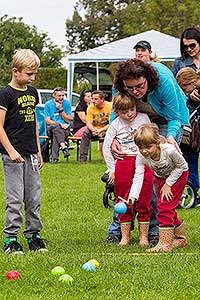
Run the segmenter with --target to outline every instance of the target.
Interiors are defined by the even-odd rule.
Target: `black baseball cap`
[[[137,42],[137,44],[132,48],[135,49],[140,47],[144,49],[148,49],[151,50],[151,46],[149,42],[144,40]]]

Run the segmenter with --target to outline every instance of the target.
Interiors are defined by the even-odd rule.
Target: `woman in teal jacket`
[[[134,59],[129,59],[129,60],[118,63],[115,76],[114,87],[122,94],[127,93],[131,95],[136,99],[145,101],[150,104],[155,112],[164,118],[167,122],[167,130],[166,137],[169,143],[174,144],[178,150],[179,148],[176,139],[179,143],[179,136],[181,132],[181,125],[189,125],[189,112],[186,103],[187,98],[177,83],[171,71],[167,67],[162,64],[157,62],[145,63],[140,60]],[[145,112],[148,114],[148,111],[142,111]]]

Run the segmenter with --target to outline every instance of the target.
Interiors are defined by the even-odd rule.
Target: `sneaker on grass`
[[[46,248],[43,238],[37,233],[33,233],[32,237],[28,239],[28,243],[29,249],[30,251],[47,252],[48,250]]]
[[[14,254],[23,254],[23,249],[22,247],[18,242],[16,237],[7,237],[5,240],[3,249],[5,253],[9,254],[13,253]]]

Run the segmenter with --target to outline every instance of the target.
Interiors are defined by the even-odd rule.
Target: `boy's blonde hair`
[[[155,124],[144,124],[140,126],[139,126],[135,132],[134,135],[134,140],[136,145],[140,148],[147,146],[151,144],[157,144],[158,142],[162,143],[166,142],[166,139],[162,136],[159,134],[159,130],[157,125]]]
[[[120,112],[121,111],[127,110],[136,106],[136,99],[131,96],[118,93],[116,96],[115,94],[112,105],[112,110],[116,113]]]
[[[191,93],[195,88],[197,84],[197,82],[200,78],[200,74],[199,73],[194,71],[193,69],[189,67],[186,67],[179,70],[176,76],[176,79],[179,85],[183,90],[183,91],[187,93]]]
[[[34,69],[38,69],[40,65],[40,60],[36,53],[30,49],[18,49],[14,54],[12,60],[12,65],[11,63],[12,68],[16,68],[17,70],[21,72],[23,69],[27,68]]]

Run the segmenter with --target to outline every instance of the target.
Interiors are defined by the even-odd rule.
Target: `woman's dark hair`
[[[114,85],[117,90],[122,94],[126,94],[127,92],[125,89],[124,80],[133,79],[137,79],[141,77],[143,77],[147,79],[148,83],[148,92],[152,91],[153,90],[158,86],[159,78],[155,69],[149,64],[137,59],[128,59],[127,61],[123,61],[118,63],[116,69],[116,71],[114,81]]]
[[[189,28],[186,28],[182,33],[180,39],[180,48],[181,56],[182,60],[185,60],[188,56],[189,58],[189,55],[185,49],[184,50],[184,45],[183,41],[184,37],[186,39],[193,39],[197,41],[200,46],[200,31],[197,29],[193,27]]]
[[[84,102],[84,98],[87,92],[88,93],[92,93],[92,91],[90,90],[82,90],[80,94],[79,101],[77,104],[77,106],[79,102],[80,103],[82,104],[82,108],[86,110],[87,109],[87,105],[85,101]]]
[[[84,100],[84,96],[85,98],[86,93],[92,93],[92,91],[90,90],[82,90],[80,94],[79,101],[82,103],[86,102]]]

